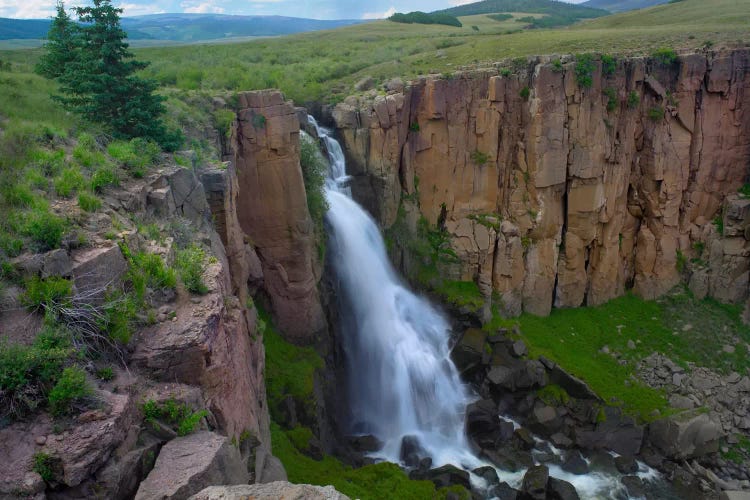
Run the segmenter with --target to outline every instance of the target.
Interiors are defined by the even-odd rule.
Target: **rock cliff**
[[[648,299],[661,295],[685,278],[696,294],[738,303],[748,296],[750,201],[736,194],[747,178],[750,161],[750,52],[740,49],[729,53],[684,54],[670,64],[645,58],[617,59],[614,67],[594,58],[589,72],[572,58],[538,58],[510,69],[457,73],[451,77],[429,76],[413,81],[403,89],[349,98],[334,109],[333,117],[347,154],[349,172],[354,175],[353,192],[386,229],[404,218],[414,235],[420,219],[443,233],[456,259],[438,263],[441,275],[453,280],[475,281],[488,303],[491,296],[505,314],[548,314],[552,308],[600,304],[631,289]],[[396,249],[407,273],[415,265],[406,248]],[[578,84],[589,76],[591,86]]]
[[[270,300],[276,325],[289,340],[310,344],[315,334],[326,326],[317,287],[320,276],[320,268],[315,251],[313,225],[307,206],[305,189],[300,163],[299,123],[293,104],[285,102],[280,91],[260,91],[241,94],[239,100],[240,109],[232,133],[233,164],[229,177],[236,177],[237,187],[235,212],[241,228],[260,259],[264,278],[263,287]]]

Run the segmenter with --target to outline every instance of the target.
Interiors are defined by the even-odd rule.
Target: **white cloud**
[[[458,6],[476,2],[478,0],[450,0],[451,7],[452,6]]]
[[[397,12],[395,7],[391,6],[389,9],[384,12],[380,13],[365,13],[362,15],[362,19],[382,19],[387,18],[391,16]]]
[[[20,2],[17,0],[0,0],[0,17],[7,17],[25,19],[35,19],[51,17],[55,12],[55,7],[54,3],[48,0],[27,0]]]
[[[180,7],[182,8],[184,13],[215,13],[219,14],[225,12],[225,8],[215,5],[212,1],[208,0],[204,2],[190,0],[188,1],[184,1],[180,3]]]
[[[133,3],[122,3],[115,6],[124,10],[122,16],[128,17],[129,16],[134,16],[165,13],[166,11],[162,8],[156,5],[141,4]]]

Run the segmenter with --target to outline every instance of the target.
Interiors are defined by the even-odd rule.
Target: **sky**
[[[331,0],[126,0],[122,1],[114,0],[114,4],[124,11],[123,16],[132,16],[161,13],[212,13],[254,15],[277,15],[321,19],[375,19],[387,17],[395,12],[424,11],[432,11],[463,4],[472,3],[478,0]],[[0,0],[0,17],[33,19],[48,18],[54,14],[55,0]],[[69,7],[89,3],[84,0],[69,0],[64,3]],[[567,0],[573,3],[579,3],[585,0]]]

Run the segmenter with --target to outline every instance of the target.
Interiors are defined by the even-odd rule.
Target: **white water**
[[[433,467],[450,464],[469,470],[484,465],[491,465],[481,460],[470,451],[464,431],[465,407],[475,399],[463,383],[450,357],[448,323],[432,305],[406,288],[390,263],[382,236],[375,222],[351,197],[344,155],[339,143],[310,116],[309,120],[326,146],[329,158],[329,177],[326,190],[329,207],[327,218],[330,228],[329,250],[333,255],[342,306],[343,336],[349,382],[349,396],[354,432],[375,435],[385,446],[375,457],[396,463],[400,463],[400,447],[403,436],[416,436],[425,452],[433,459]],[[582,498],[622,498],[624,493],[618,477],[598,472],[581,475],[570,474],[552,464],[550,474],[573,484]],[[524,472],[511,473],[497,469],[500,480],[519,488]],[[653,479],[657,473],[641,464],[641,478]],[[472,482],[481,488],[483,481],[472,474]]]

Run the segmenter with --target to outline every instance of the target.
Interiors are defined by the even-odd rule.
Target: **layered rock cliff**
[[[579,85],[573,58],[540,58],[515,68],[458,73],[451,78],[428,76],[386,94],[351,97],[334,109],[334,121],[346,150],[355,194],[386,228],[404,218],[415,235],[420,216],[443,233],[457,258],[439,264],[441,274],[455,280],[475,280],[486,299],[494,295],[505,314],[548,314],[552,308],[600,304],[631,289],[650,299],[670,290],[684,274],[697,294],[737,303],[747,297],[750,247],[744,235],[749,223],[747,200],[735,194],[747,179],[750,160],[750,53],[744,49],[728,53],[682,55],[672,64],[644,58],[618,59],[614,68],[595,59],[590,73],[591,87]],[[414,264],[403,247],[398,254],[407,273]]]
[[[230,175],[237,180],[236,205],[233,210],[249,242],[256,249],[264,275],[263,288],[269,297],[275,322],[288,339],[309,344],[316,334],[326,327],[317,287],[320,276],[320,266],[315,252],[313,224],[309,213],[300,163],[299,123],[293,104],[285,102],[279,90],[242,93],[239,100],[240,108],[232,133],[232,145],[234,160]]]

